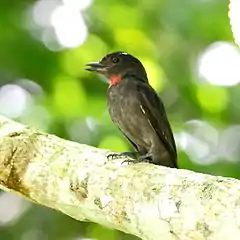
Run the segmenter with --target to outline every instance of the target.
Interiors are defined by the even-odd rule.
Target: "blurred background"
[[[131,53],[136,56],[144,63],[151,83],[164,101],[178,147],[180,168],[211,174],[240,178],[240,51],[234,43],[229,25],[227,0],[150,0],[146,1],[134,0],[124,0],[120,1],[108,0],[95,1],[91,0],[1,0],[0,5],[0,114],[69,140],[118,151],[131,150],[130,146],[110,120],[106,104],[106,92],[108,87],[104,79],[97,75],[84,70],[85,63],[98,60],[110,51],[121,50]],[[116,231],[107,229],[96,224],[78,222],[60,213],[31,203],[12,194],[0,192],[0,239],[13,240],[79,240],[83,239],[110,240],[132,240],[138,238]]]

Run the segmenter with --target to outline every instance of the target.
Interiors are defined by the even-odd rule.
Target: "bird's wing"
[[[139,151],[138,147],[133,141],[132,142],[128,136],[127,138],[127,135],[122,131],[120,127],[118,127],[119,129],[125,137],[132,145],[135,149],[135,150]]]
[[[166,149],[176,162],[177,156],[177,152],[175,143],[172,131],[166,115],[165,108],[162,102],[156,93],[152,88],[151,86],[145,83],[140,82],[137,87],[139,97],[140,101],[140,106],[143,113],[148,119],[149,124],[151,125],[153,129],[157,134],[164,145],[165,145]]]

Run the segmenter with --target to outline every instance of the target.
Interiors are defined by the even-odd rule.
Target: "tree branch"
[[[0,116],[0,186],[3,190],[14,192],[36,203],[44,205],[62,212],[80,221],[88,220],[138,236],[143,239],[155,240],[164,239],[207,239],[215,240],[236,239],[240,239],[240,184],[238,180],[206,175],[184,170],[176,170],[145,163],[130,165],[121,165],[122,160],[112,160],[108,161],[106,157],[107,151],[64,140],[52,135],[43,133]]]
[[[239,16],[240,7],[239,0],[229,0],[229,9],[228,13],[229,19],[230,24],[233,35],[234,40],[236,44],[240,47],[240,21],[238,16]]]

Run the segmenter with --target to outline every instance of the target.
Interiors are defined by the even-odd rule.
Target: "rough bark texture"
[[[88,220],[138,236],[143,239],[160,240],[180,239],[199,240],[204,239],[213,240],[240,239],[240,181],[233,179],[206,175],[184,170],[169,169],[150,164],[121,165],[122,159],[108,161],[106,157],[107,151],[64,140],[52,135],[45,134],[0,116],[0,183],[2,189],[16,193],[36,203],[53,208],[81,221]]]

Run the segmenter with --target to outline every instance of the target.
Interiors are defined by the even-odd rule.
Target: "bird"
[[[140,60],[132,55],[123,51],[118,51],[110,53],[103,57],[100,61],[87,63],[85,70],[95,72],[104,76],[109,80],[109,86],[107,92],[107,103],[110,116],[113,122],[120,130],[130,143],[134,147],[135,151],[129,152],[124,152],[109,154],[108,157],[127,157],[128,159],[123,162],[136,163],[145,162],[172,168],[178,168],[177,159],[177,150],[172,130],[167,117],[164,105],[156,92],[149,83],[146,71]]]

